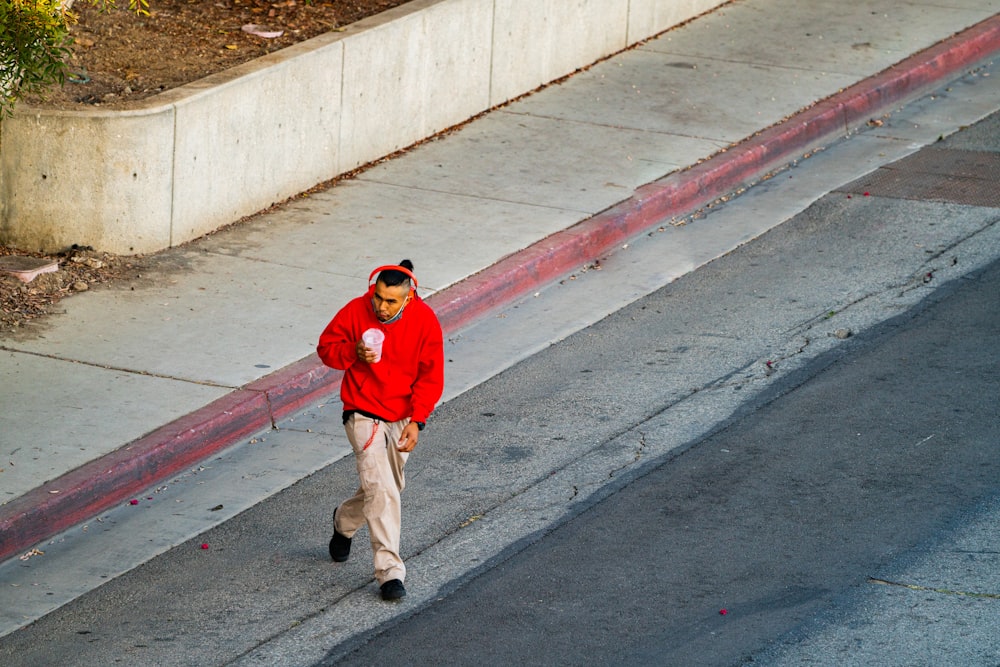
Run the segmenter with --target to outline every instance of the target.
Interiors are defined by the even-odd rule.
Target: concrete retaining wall
[[[186,242],[415,142],[720,5],[728,0],[414,0],[387,12],[154,97],[138,110],[56,111],[23,107],[3,121],[0,136],[0,243],[52,253],[75,243],[121,254],[147,253]]]

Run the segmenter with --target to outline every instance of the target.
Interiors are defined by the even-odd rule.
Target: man
[[[398,600],[405,596],[405,567],[399,555],[401,522],[400,494],[404,487],[404,466],[443,390],[443,348],[441,327],[434,313],[415,292],[418,284],[409,259],[395,265],[378,267],[368,279],[376,281],[366,294],[352,300],[337,313],[320,336],[317,352],[324,364],[344,371],[341,388],[345,429],[356,458],[360,486],[356,494],[339,505],[333,514],[334,532],[328,548],[334,562],[347,561],[353,536],[361,525],[368,523],[374,563],[374,574],[384,600]],[[385,333],[381,351],[368,347],[361,337],[370,328]]]

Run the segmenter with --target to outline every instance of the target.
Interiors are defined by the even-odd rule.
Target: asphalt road
[[[696,665],[770,664],[774,647],[803,641],[812,622],[837,613],[843,626],[859,627],[867,621],[858,605],[866,590],[963,523],[1000,494],[1000,371],[1000,262],[957,278],[925,300],[778,380],[742,408],[743,416],[710,437],[673,451],[615,494],[583,504],[578,515],[450,594],[343,656],[340,648],[322,664],[367,665],[390,661],[395,664]],[[854,271],[875,271],[875,256],[859,261],[878,239],[863,234],[889,220],[909,220],[894,233],[911,234],[919,247],[920,230],[957,213],[942,201],[918,210],[906,199],[886,198],[877,210],[844,209],[845,195],[867,197],[892,189],[896,197],[931,192],[926,174],[942,172],[932,166],[978,156],[947,151],[995,149],[996,115],[976,130],[832,193],[779,230],[644,299],[566,343],[561,352],[511,372],[508,385],[531,384],[538,395],[576,395],[587,407],[574,413],[627,412],[637,395],[658,396],[667,388],[657,379],[690,350],[662,343],[656,332],[675,332],[679,304],[700,304],[702,326],[717,312],[738,338],[741,318],[723,319],[730,312],[724,293],[758,301],[763,311],[807,295],[777,287],[796,274],[782,259],[802,268],[823,264],[809,255],[837,254],[829,279],[849,285]],[[991,614],[980,605],[997,605],[995,591],[952,611],[958,618],[928,618],[926,632],[936,637],[930,648],[915,636],[894,647],[886,640],[884,664],[944,664],[995,665],[1000,657],[1000,641],[981,641]],[[581,367],[595,370],[605,397],[589,396],[564,378]],[[861,648],[861,631],[824,660],[811,656],[808,664],[853,665],[851,647]],[[635,347],[631,374],[610,370],[622,362],[620,348]],[[982,583],[996,581],[996,558],[979,563]],[[957,187],[956,169],[949,165],[935,195]],[[855,252],[812,243],[839,237]],[[942,259],[957,264],[962,258],[944,252]],[[528,405],[518,404],[522,418],[532,414]],[[915,278],[933,283],[933,270]],[[923,589],[914,596],[948,595]],[[904,596],[894,604],[918,606]],[[793,649],[785,664],[799,664]]]
[[[773,400],[719,433],[657,464],[648,473],[441,601],[388,630],[335,664],[466,665],[728,665],[754,661],[755,653],[812,618],[839,605],[853,590],[873,586],[869,579],[961,521],[965,514],[1000,491],[1000,425],[996,414],[1000,385],[1000,262],[959,281],[932,301],[885,324],[848,347],[820,358],[773,389]],[[633,311],[667,310],[672,289],[637,304]],[[611,346],[635,329],[629,327],[603,337]],[[995,664],[997,653],[987,654],[962,664]],[[905,664],[958,664],[913,656]],[[942,659],[955,648],[942,645]]]
[[[395,664],[732,664],[753,659],[824,614],[841,609],[891,565],[942,534],[999,491],[998,404],[998,208],[964,201],[985,188],[974,172],[941,189],[953,197],[924,202],[880,182],[829,185],[831,193],[777,228],[505,371],[440,407],[407,468],[403,541],[411,595],[401,605],[384,605],[377,597],[363,534],[349,563],[332,565],[326,551],[332,507],[356,486],[353,460],[346,458],[0,640],[3,665],[369,664],[390,660]],[[996,116],[934,147],[938,159],[961,157],[960,151],[996,152]],[[570,311],[587,309],[604,279],[591,272],[521,309],[541,308],[546,300]],[[781,178],[803,178],[806,169],[789,171],[693,225],[723,225],[748,213]],[[605,273],[654,270],[660,250],[654,237],[605,262]],[[902,164],[892,187],[905,189],[919,170]],[[653,263],[624,267],[645,251]],[[482,546],[499,535],[499,552]],[[949,649],[966,650],[957,634]],[[979,646],[980,658],[996,646]]]

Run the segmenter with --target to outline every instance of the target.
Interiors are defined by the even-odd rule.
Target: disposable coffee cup
[[[374,362],[378,362],[381,359],[383,343],[385,336],[384,332],[379,329],[372,328],[365,331],[361,337],[366,347],[374,352],[376,356]]]

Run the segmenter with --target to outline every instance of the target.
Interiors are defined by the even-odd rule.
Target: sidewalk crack
[[[1000,599],[1000,593],[988,593],[964,591],[955,590],[944,588],[938,588],[885,580],[872,577],[868,577],[866,582],[880,585],[905,588],[911,590],[932,592],[949,595],[990,599]]]
[[[0,345],[0,351],[28,355],[67,363],[78,364],[91,367],[134,375],[157,378],[223,389],[235,390],[240,387],[217,383],[205,380],[199,380],[174,376],[147,371],[132,369],[105,364],[61,357],[56,355],[24,350]]]

